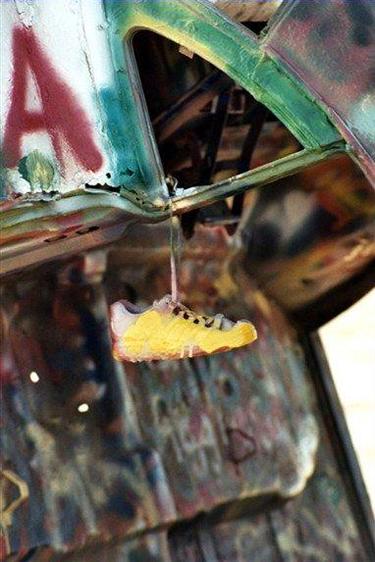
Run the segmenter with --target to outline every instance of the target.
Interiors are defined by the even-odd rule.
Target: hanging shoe
[[[134,362],[168,359],[180,359],[227,351],[250,344],[257,338],[256,330],[250,322],[243,320],[234,323],[220,314],[213,317],[198,315],[179,303],[172,301],[171,296],[167,295],[159,301],[155,301],[152,306],[143,311],[126,301],[118,301],[111,306],[111,326],[114,342],[114,355],[116,359]]]

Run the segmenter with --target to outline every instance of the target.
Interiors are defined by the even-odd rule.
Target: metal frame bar
[[[344,142],[336,143],[319,150],[303,150],[247,172],[235,176],[223,181],[210,185],[194,187],[184,190],[183,194],[175,196],[172,200],[172,204],[173,214],[181,214],[197,208],[205,206],[222,199],[250,190],[296,173],[308,167],[340,154],[347,152],[347,148]]]
[[[173,135],[176,131],[188,123],[194,114],[199,111],[216,96],[231,86],[234,82],[229,77],[219,71],[214,71],[192,88],[167,110],[153,120],[153,124],[158,142],[163,142]]]
[[[107,245],[124,235],[127,227],[136,222],[158,222],[168,219],[172,215],[179,215],[224,199],[234,194],[241,193],[293,174],[315,164],[348,151],[346,144],[342,142],[314,151],[304,150],[271,163],[212,185],[192,187],[158,205],[153,204],[147,199],[143,200],[136,194],[127,191],[123,196],[92,188],[69,193],[57,200],[47,201],[35,201],[30,206],[30,201],[16,202],[2,215],[1,276],[31,265],[82,251],[86,249]],[[79,230],[92,225],[96,227],[95,232],[89,232],[81,236]],[[69,219],[65,228],[64,217],[71,217],[76,216],[76,225]],[[45,244],[47,239],[65,233],[50,244]]]
[[[369,498],[364,483],[362,475],[353,446],[343,410],[335,387],[331,372],[318,332],[309,333],[302,336],[302,343],[319,400],[320,410],[325,419],[326,425],[330,432],[331,442],[335,450],[335,456],[342,469],[340,473],[344,480],[352,510],[358,527],[358,531],[362,539],[364,548],[370,560],[375,560],[375,534],[374,517],[372,512]]]
[[[23,257],[33,249],[38,249],[37,262],[78,251],[77,245],[70,242],[70,232],[88,225],[94,225],[104,230],[115,225],[123,227],[115,229],[119,237],[128,224],[137,221],[157,222],[169,218],[171,213],[179,215],[285,177],[347,150],[339,133],[303,83],[278,61],[265,53],[257,37],[244,27],[232,21],[205,0],[169,0],[167,7],[163,1],[123,2],[116,0],[102,0],[108,22],[108,33],[111,46],[114,79],[113,100],[120,147],[131,145],[136,163],[132,180],[126,178],[120,188],[120,195],[87,187],[49,201],[40,201],[32,198],[10,202],[3,207],[2,226],[2,243],[5,255],[12,256],[13,267],[20,268]],[[305,149],[300,152],[216,184],[190,187],[169,200],[168,192],[151,123],[148,116],[132,45],[132,36],[141,28],[155,32],[193,51],[225,73],[275,114],[301,143]],[[60,252],[52,250],[54,243],[40,249],[43,238],[67,233],[67,240],[56,240]],[[109,243],[108,238],[96,232],[95,237],[97,246]],[[131,134],[127,136],[123,124],[125,120]],[[69,222],[63,219],[69,215]],[[104,112],[109,108],[102,106]]]
[[[169,0],[167,7],[164,2],[156,0],[146,0],[142,2],[119,2],[115,0],[103,0],[108,24],[108,30],[117,89],[124,118],[131,119],[134,149],[146,189],[151,200],[164,190],[158,151],[146,107],[132,45],[132,38],[138,29],[146,29],[159,34],[194,52],[224,72],[276,115],[307,150],[315,150],[341,140],[340,134],[330,121],[328,116],[299,78],[293,75],[276,59],[266,54],[257,36],[244,27],[232,21],[205,0]],[[125,184],[120,192],[125,196],[127,188]]]

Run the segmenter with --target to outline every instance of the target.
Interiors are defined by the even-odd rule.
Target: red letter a
[[[5,165],[9,167],[16,167],[21,157],[21,141],[24,134],[40,130],[47,130],[52,142],[57,158],[63,167],[63,160],[62,139],[68,145],[76,161],[84,168],[88,170],[97,171],[102,165],[102,157],[93,139],[90,124],[69,86],[60,78],[39,45],[32,29],[20,28],[15,28],[13,32],[13,66],[14,70],[11,103],[6,124],[3,151]],[[33,112],[26,109],[27,67],[29,67],[34,77],[40,97],[42,108],[42,112]]]

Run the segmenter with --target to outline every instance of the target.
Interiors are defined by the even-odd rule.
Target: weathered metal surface
[[[247,207],[239,227],[246,247],[245,266],[267,293],[271,295],[284,307],[295,310],[311,304],[328,291],[344,282],[365,268],[375,258],[375,195],[373,189],[364,176],[347,156],[341,156],[333,161],[322,163],[310,169],[255,191],[247,200]],[[254,155],[259,165],[270,157],[277,158],[275,143],[272,136],[264,135]],[[280,154],[294,142],[285,130],[279,130],[279,140],[284,139],[280,149]]]
[[[7,530],[10,549],[15,551],[41,545],[50,545],[56,550],[78,549],[91,540],[108,540],[176,519],[175,510],[158,452],[140,441],[137,421],[121,367],[113,361],[107,322],[107,311],[102,289],[96,285],[103,261],[89,256],[83,265],[91,282],[81,284],[77,268],[64,273],[59,286],[45,276],[41,292],[36,278],[26,290],[17,286],[26,299],[33,299],[28,313],[20,300],[3,294],[3,300],[8,310],[4,320],[6,335],[2,356],[3,426],[2,440],[3,466],[12,470],[27,483],[30,500],[16,511]],[[75,276],[73,292],[69,286],[69,275]]]
[[[117,1],[105,0],[105,5],[113,56],[113,62],[119,74],[119,86],[122,86],[122,78],[131,72],[131,60],[123,55],[123,39],[129,38],[138,27],[157,32],[194,52],[227,74],[262,102],[287,125],[306,148],[315,148],[338,141],[340,137],[318,105],[311,99],[303,84],[291,79],[281,71],[276,61],[265,57],[256,35],[226,19],[222,19],[217,11],[205,2],[200,2],[183,0],[175,3],[149,2],[119,4]]]
[[[243,22],[247,21],[266,22],[273,14],[280,5],[283,0],[208,0],[220,9],[224,11],[228,16],[237,21]]]
[[[332,449],[325,431],[321,425],[321,440],[317,465],[314,475],[310,480],[306,488],[300,495],[281,506],[259,506],[253,513],[239,510],[239,505],[227,509],[216,519],[204,518],[186,530],[180,529],[171,536],[172,558],[179,562],[185,560],[192,562],[199,560],[206,562],[233,562],[253,560],[258,562],[297,562],[304,561],[329,562],[339,560],[357,562],[369,560],[358,542],[357,530],[353,524],[347,499],[343,490],[343,483],[338,475]]]
[[[12,1],[1,4],[5,35],[2,65],[2,176],[3,198],[8,199],[2,206],[6,229],[2,238],[8,262],[4,272],[14,271],[22,267],[22,257],[29,251],[34,263],[73,254],[76,242],[71,243],[70,237],[85,228],[105,229],[87,242],[86,247],[108,243],[119,236],[122,229],[115,225],[131,221],[131,215],[153,222],[168,214],[168,194],[137,74],[130,38],[140,28],[160,33],[187,48],[192,49],[225,72],[266,105],[287,124],[308,152],[287,163],[288,173],[327,156],[331,151],[320,153],[320,147],[340,141],[339,134],[302,84],[287,74],[276,60],[266,57],[256,36],[220,14],[214,7],[196,0],[177,2],[91,2],[87,0],[52,3],[44,0],[28,3]],[[179,211],[226,196],[232,191],[218,186],[217,191],[205,190],[188,193],[186,201],[178,199]],[[234,181],[231,187],[241,190],[286,174],[285,166],[281,162],[280,167],[262,169],[257,176]],[[104,202],[90,190],[90,185],[108,192]]]
[[[10,200],[4,203],[6,273],[109,243],[126,233],[128,240],[112,249],[107,272],[104,252],[81,255],[75,261],[12,277],[2,286],[1,301],[2,483],[1,559],[25,561],[197,562],[290,561],[365,562],[366,558],[348,494],[330,444],[303,352],[295,333],[278,308],[256,288],[252,279],[256,270],[267,289],[291,308],[303,304],[363,266],[371,257],[372,200],[368,188],[349,165],[341,164],[353,185],[353,192],[339,175],[332,182],[332,162],[322,183],[315,171],[302,173],[287,187],[275,185],[285,204],[281,210],[271,190],[253,196],[243,227],[245,244],[263,221],[277,225],[281,254],[271,255],[267,237],[267,267],[249,247],[233,251],[241,237],[231,242],[222,229],[202,229],[186,247],[179,275],[183,300],[196,310],[222,310],[234,319],[248,315],[258,327],[259,341],[251,350],[175,364],[166,362],[137,366],[121,365],[112,359],[107,304],[123,296],[147,303],[169,291],[169,248],[165,228],[131,226],[140,220],[160,220],[170,212],[165,185],[138,84],[128,40],[137,25],[162,34],[209,59],[271,108],[308,149],[307,160],[321,157],[320,147],[341,139],[305,84],[282,66],[271,47],[267,57],[258,38],[227,20],[205,2],[103,2],[82,1],[32,2],[13,1],[1,4],[11,31],[6,42],[1,116],[4,123],[3,159],[7,167],[5,188]],[[294,221],[295,202],[305,182],[315,185],[308,212]],[[85,183],[111,185],[117,193],[83,190]],[[323,239],[316,239],[316,228],[329,215]]]
[[[173,213],[178,214],[203,207],[224,199],[244,192],[276,181],[292,175],[302,170],[327,159],[335,157],[345,152],[345,145],[342,143],[337,143],[316,151],[300,151],[280,159],[276,162],[272,162],[256,169],[239,174],[211,185],[203,185],[183,190],[182,194],[175,196],[171,202]]]
[[[106,262],[102,253],[85,257],[58,270],[54,268],[9,282],[2,290],[3,313],[2,384],[3,397],[2,442],[3,467],[16,473],[27,485],[30,498],[15,511],[4,542],[11,552],[25,552],[36,547],[49,547],[36,553],[36,560],[87,560],[86,548],[98,551],[109,541],[131,540],[133,534],[148,533],[204,512],[220,509],[224,519],[250,517],[252,506],[271,497],[283,500],[303,493],[316,466],[317,438],[316,404],[303,354],[296,337],[279,310],[253,287],[237,261],[233,261],[222,229],[203,229],[187,249],[180,273],[182,297],[196,309],[221,309],[234,318],[247,314],[256,323],[260,339],[253,349],[201,359],[136,366],[114,362],[111,353],[104,290],[106,286],[111,300],[127,294],[141,302],[164,293],[169,282],[168,250],[166,232],[155,227],[140,234],[138,227],[128,245],[114,251],[104,286],[100,283]],[[149,551],[150,560],[169,561],[158,540],[146,537],[112,551],[116,561],[136,560]],[[226,541],[216,547],[218,560],[236,560],[247,553],[240,524],[238,533],[237,558],[225,555]],[[337,545],[336,519],[333,513],[327,520],[335,546],[345,557],[349,547]],[[343,507],[339,520],[352,521],[340,479],[334,486],[339,489]],[[251,533],[270,533],[254,520]],[[352,543],[357,545],[355,522],[351,522]],[[202,538],[202,551],[208,547]]]
[[[53,2],[42,0],[30,3],[14,1],[2,3],[3,30],[1,115],[3,124],[2,143],[3,163],[6,169],[5,188],[19,194],[43,190],[61,192],[97,184],[113,186],[127,185],[128,189],[146,188],[152,199],[165,196],[165,187],[154,159],[144,153],[142,158],[136,153],[145,150],[149,142],[148,129],[134,124],[135,99],[128,106],[126,116],[119,100],[120,93],[116,88],[116,75],[112,63],[102,2],[81,1]],[[124,93],[130,95],[129,84]]]
[[[20,194],[42,190],[63,192],[70,189],[82,188],[86,184],[99,184],[145,191],[153,201],[166,196],[166,190],[150,125],[145,110],[128,39],[135,29],[141,27],[160,33],[203,56],[251,91],[284,120],[306,147],[316,147],[339,140],[339,136],[320,109],[309,97],[303,85],[283,74],[276,61],[267,60],[255,36],[228,20],[207,4],[196,0],[177,2],[102,2],[75,1],[51,3],[45,0],[31,3],[11,1],[1,6],[6,30],[2,64],[2,105],[1,112],[4,130],[2,143],[3,161],[6,170],[5,189]],[[71,85],[69,76],[78,77]],[[65,57],[67,45],[69,49],[69,58]]]
[[[344,137],[355,149],[362,167],[371,181],[375,182],[375,33],[375,3],[371,0],[359,0],[353,1],[337,0],[332,1],[318,0],[307,2],[303,0],[286,0],[280,12],[272,23],[265,39],[265,51],[278,57],[314,92],[319,103],[326,107],[331,117]]]
[[[3,207],[1,221],[2,229],[0,247],[1,262],[0,267],[0,274],[4,275],[24,269],[30,266],[70,255],[74,255],[84,250],[105,246],[122,237],[133,223],[146,220],[148,205],[135,194],[125,199],[115,194],[92,189],[73,191],[55,199],[44,195],[39,199],[25,197],[22,201],[16,200],[7,202]],[[153,222],[170,216],[169,202],[157,210],[152,210]]]
[[[9,557],[7,562],[42,562],[124,562],[176,562],[170,556],[170,552],[168,544],[166,532],[149,534],[139,538],[130,539],[125,542],[115,543],[105,545],[94,542],[78,551],[71,553],[64,554],[60,552],[56,553],[53,548],[47,547],[41,547],[23,554]]]
[[[314,422],[304,407],[307,397],[289,384],[290,369],[297,378],[303,369],[286,332],[281,344],[282,318],[275,313],[274,318],[259,292],[249,298],[249,303],[234,296],[239,280],[233,280],[222,261],[228,251],[221,229],[205,230],[188,249],[179,272],[181,299],[196,310],[203,309],[209,313],[219,308],[234,318],[248,316],[257,326],[259,341],[250,353],[246,350],[219,356],[174,364],[163,362],[138,367],[125,365],[137,409],[141,409],[147,403],[140,425],[146,439],[164,452],[169,481],[181,514],[186,517],[234,498],[267,494],[287,496],[302,488],[311,469],[314,449]],[[154,246],[157,233],[153,228],[150,234],[134,231],[135,238],[129,233],[130,254],[126,247],[117,250],[110,263],[111,271],[121,271],[122,278],[135,288],[139,300],[147,302],[150,288],[155,287],[153,295],[162,294],[169,285],[168,238],[164,236],[163,253],[159,246]],[[242,294],[249,294],[254,290],[242,275],[240,288]],[[301,453],[302,442],[310,440],[311,449]],[[275,364],[272,358],[280,353],[282,344],[286,350]],[[240,459],[241,470],[238,474],[234,459]],[[269,381],[268,374],[277,372],[276,377]],[[274,415],[280,421],[272,423]],[[270,334],[277,329],[277,335]]]

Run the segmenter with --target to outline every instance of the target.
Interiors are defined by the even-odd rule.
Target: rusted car
[[[249,0],[245,1],[197,0],[3,0],[2,5],[1,109],[2,127],[1,216],[1,560],[44,562],[368,562],[375,559],[372,512],[317,330],[364,294],[374,285],[375,147],[375,10],[372,0]],[[175,256],[181,301],[196,311],[252,320],[259,337],[250,347],[207,356],[132,364],[113,358],[109,305],[123,298],[146,306],[170,291],[170,253]]]

